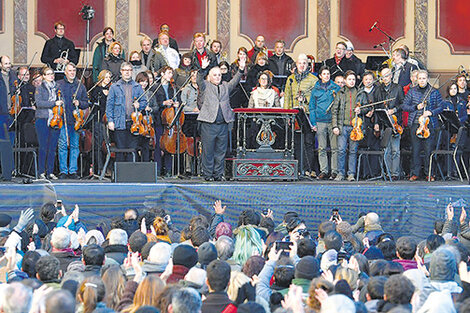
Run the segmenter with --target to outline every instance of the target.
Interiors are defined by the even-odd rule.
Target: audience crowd
[[[296,211],[285,213],[280,224],[275,224],[273,211],[244,210],[239,216],[237,226],[223,221],[226,207],[216,200],[212,216],[194,215],[185,228],[179,230],[172,222],[169,213],[159,207],[143,210],[129,209],[121,216],[98,223],[94,230],[81,221],[78,205],[68,215],[63,204],[47,203],[38,210],[28,209],[22,212],[17,222],[5,213],[0,214],[1,257],[0,262],[0,312],[66,313],[117,312],[208,313],[329,312],[470,312],[470,276],[468,269],[470,242],[470,231],[465,209],[461,208],[458,220],[451,203],[446,207],[446,220],[435,220],[433,233],[421,241],[412,235],[395,238],[382,227],[378,212],[361,213],[357,221],[348,223],[335,210],[330,219],[322,222],[314,232]]]

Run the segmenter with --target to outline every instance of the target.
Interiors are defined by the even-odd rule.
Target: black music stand
[[[305,176],[303,164],[304,164],[304,156],[305,152],[304,141],[304,134],[308,132],[313,132],[312,129],[312,125],[309,118],[303,108],[304,107],[294,107],[296,108],[293,108],[298,110],[298,114],[296,116],[296,120],[300,128],[300,166],[302,176]],[[309,166],[313,167],[313,163]],[[310,176],[309,179],[311,179]]]
[[[446,143],[445,148],[448,152],[451,149],[450,144],[450,137],[455,134],[457,134],[461,124],[455,111],[448,109],[444,109],[438,116],[442,123],[442,126],[438,138],[437,143],[436,150],[439,150],[442,138],[442,133],[445,129],[447,131],[449,138],[448,136]],[[444,180],[453,179],[449,172],[450,172],[451,164],[450,155],[446,155],[446,161],[447,173],[446,177],[443,176],[441,168],[439,163],[437,163],[439,171]],[[457,141],[456,145],[460,144]]]
[[[378,71],[383,63],[384,62],[388,60],[390,58],[387,56],[368,56],[366,60],[365,69],[367,70]]]
[[[26,176],[21,173],[21,158],[19,148],[21,148],[21,141],[20,130],[22,130],[21,126],[25,123],[30,122],[34,119],[35,115],[35,110],[31,107],[22,107],[19,112],[15,117],[15,118],[8,128],[8,132],[15,132],[14,153],[14,158],[15,176]]]
[[[392,128],[393,130],[393,124],[390,116],[387,112],[386,109],[376,109],[374,112],[377,116],[381,123],[387,128]]]

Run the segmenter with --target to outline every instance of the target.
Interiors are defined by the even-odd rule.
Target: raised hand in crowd
[[[225,213],[226,207],[227,206],[222,206],[222,204],[221,200],[216,200],[213,207],[216,214],[224,215],[223,214]]]

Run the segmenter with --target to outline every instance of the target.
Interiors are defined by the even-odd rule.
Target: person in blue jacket
[[[329,173],[328,169],[327,138],[329,138],[331,153],[331,167],[330,176],[333,180],[337,175],[338,171],[337,164],[338,159],[337,140],[337,136],[333,135],[331,120],[331,113],[328,109],[332,103],[337,92],[341,88],[330,80],[330,70],[328,66],[322,66],[319,71],[319,76],[320,80],[316,83],[311,93],[309,105],[310,115],[310,119],[313,129],[316,133],[318,142],[318,153],[320,169],[319,179],[326,179]]]
[[[147,105],[147,99],[145,96],[141,97],[144,92],[140,84],[132,80],[133,65],[127,62],[123,62],[120,67],[121,79],[111,86],[108,94],[106,108],[106,114],[108,122],[108,129],[114,132],[116,147],[125,149],[127,148],[136,149],[139,142],[139,136],[133,135],[130,131],[132,124],[131,114],[136,110],[140,111],[145,109]],[[119,153],[116,156],[116,161],[132,161],[131,155]]]

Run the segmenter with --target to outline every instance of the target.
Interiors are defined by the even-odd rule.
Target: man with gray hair
[[[52,251],[50,254],[58,259],[60,264],[60,268],[64,274],[65,273],[69,264],[75,261],[79,261],[81,259],[72,252],[70,248],[71,242],[71,238],[69,230],[63,227],[59,227],[55,228],[52,234],[50,242],[52,247]]]
[[[104,248],[105,253],[106,257],[113,259],[119,264],[123,264],[124,259],[127,257],[128,251],[128,246],[127,248],[128,241],[128,237],[126,231],[117,228],[111,230],[108,235],[109,237],[109,245]]]
[[[29,312],[31,307],[32,301],[32,289],[20,283],[12,283],[7,286],[3,291],[1,303],[0,312],[7,313],[18,313]]]
[[[141,85],[132,80],[132,72],[133,68],[131,63],[123,62],[120,69],[121,75],[121,79],[111,86],[107,97],[106,112],[109,130],[114,132],[116,147],[119,149],[136,149],[139,142],[139,137],[132,134],[130,130],[132,125],[131,114],[136,110],[141,111],[147,107],[147,97],[142,97],[143,91]],[[116,161],[132,161],[131,154],[116,153]]]
[[[234,251],[234,243],[233,239],[227,236],[223,235],[218,238],[215,244],[219,260],[225,261],[230,265],[231,269],[231,271],[241,271],[241,266],[233,260],[231,259],[233,255]]]
[[[75,299],[69,291],[65,290],[54,290],[46,296],[45,304],[46,312],[49,313],[75,313],[75,307],[76,303]]]
[[[230,105],[230,93],[238,84],[245,68],[246,59],[239,59],[239,70],[229,82],[222,82],[222,75],[219,67],[214,67],[210,70],[206,81],[204,78],[211,62],[206,55],[201,60],[202,65],[197,76],[197,83],[199,90],[199,97],[201,101],[198,105],[200,112],[197,119],[200,123],[202,150],[202,167],[203,175],[206,181],[218,181],[225,180],[224,173],[224,162],[228,144],[229,132],[228,124],[235,121],[235,116]]]
[[[168,313],[200,313],[202,304],[201,297],[195,289],[191,288],[181,288],[174,293],[171,299],[171,303],[168,307]]]
[[[303,110],[308,117],[309,115],[309,104],[312,90],[319,79],[308,70],[308,57],[304,54],[300,54],[297,59],[294,73],[289,76],[285,85],[284,106],[285,109],[290,109],[297,108]],[[300,141],[301,137],[299,132],[296,133],[295,140],[295,156],[297,160],[304,160],[303,168],[299,169],[301,173],[305,173],[306,176],[316,177],[316,168],[319,166],[314,164],[315,160],[314,155],[315,141],[313,129],[303,129],[304,137],[304,149],[302,152]],[[304,157],[301,157],[302,153]]]

